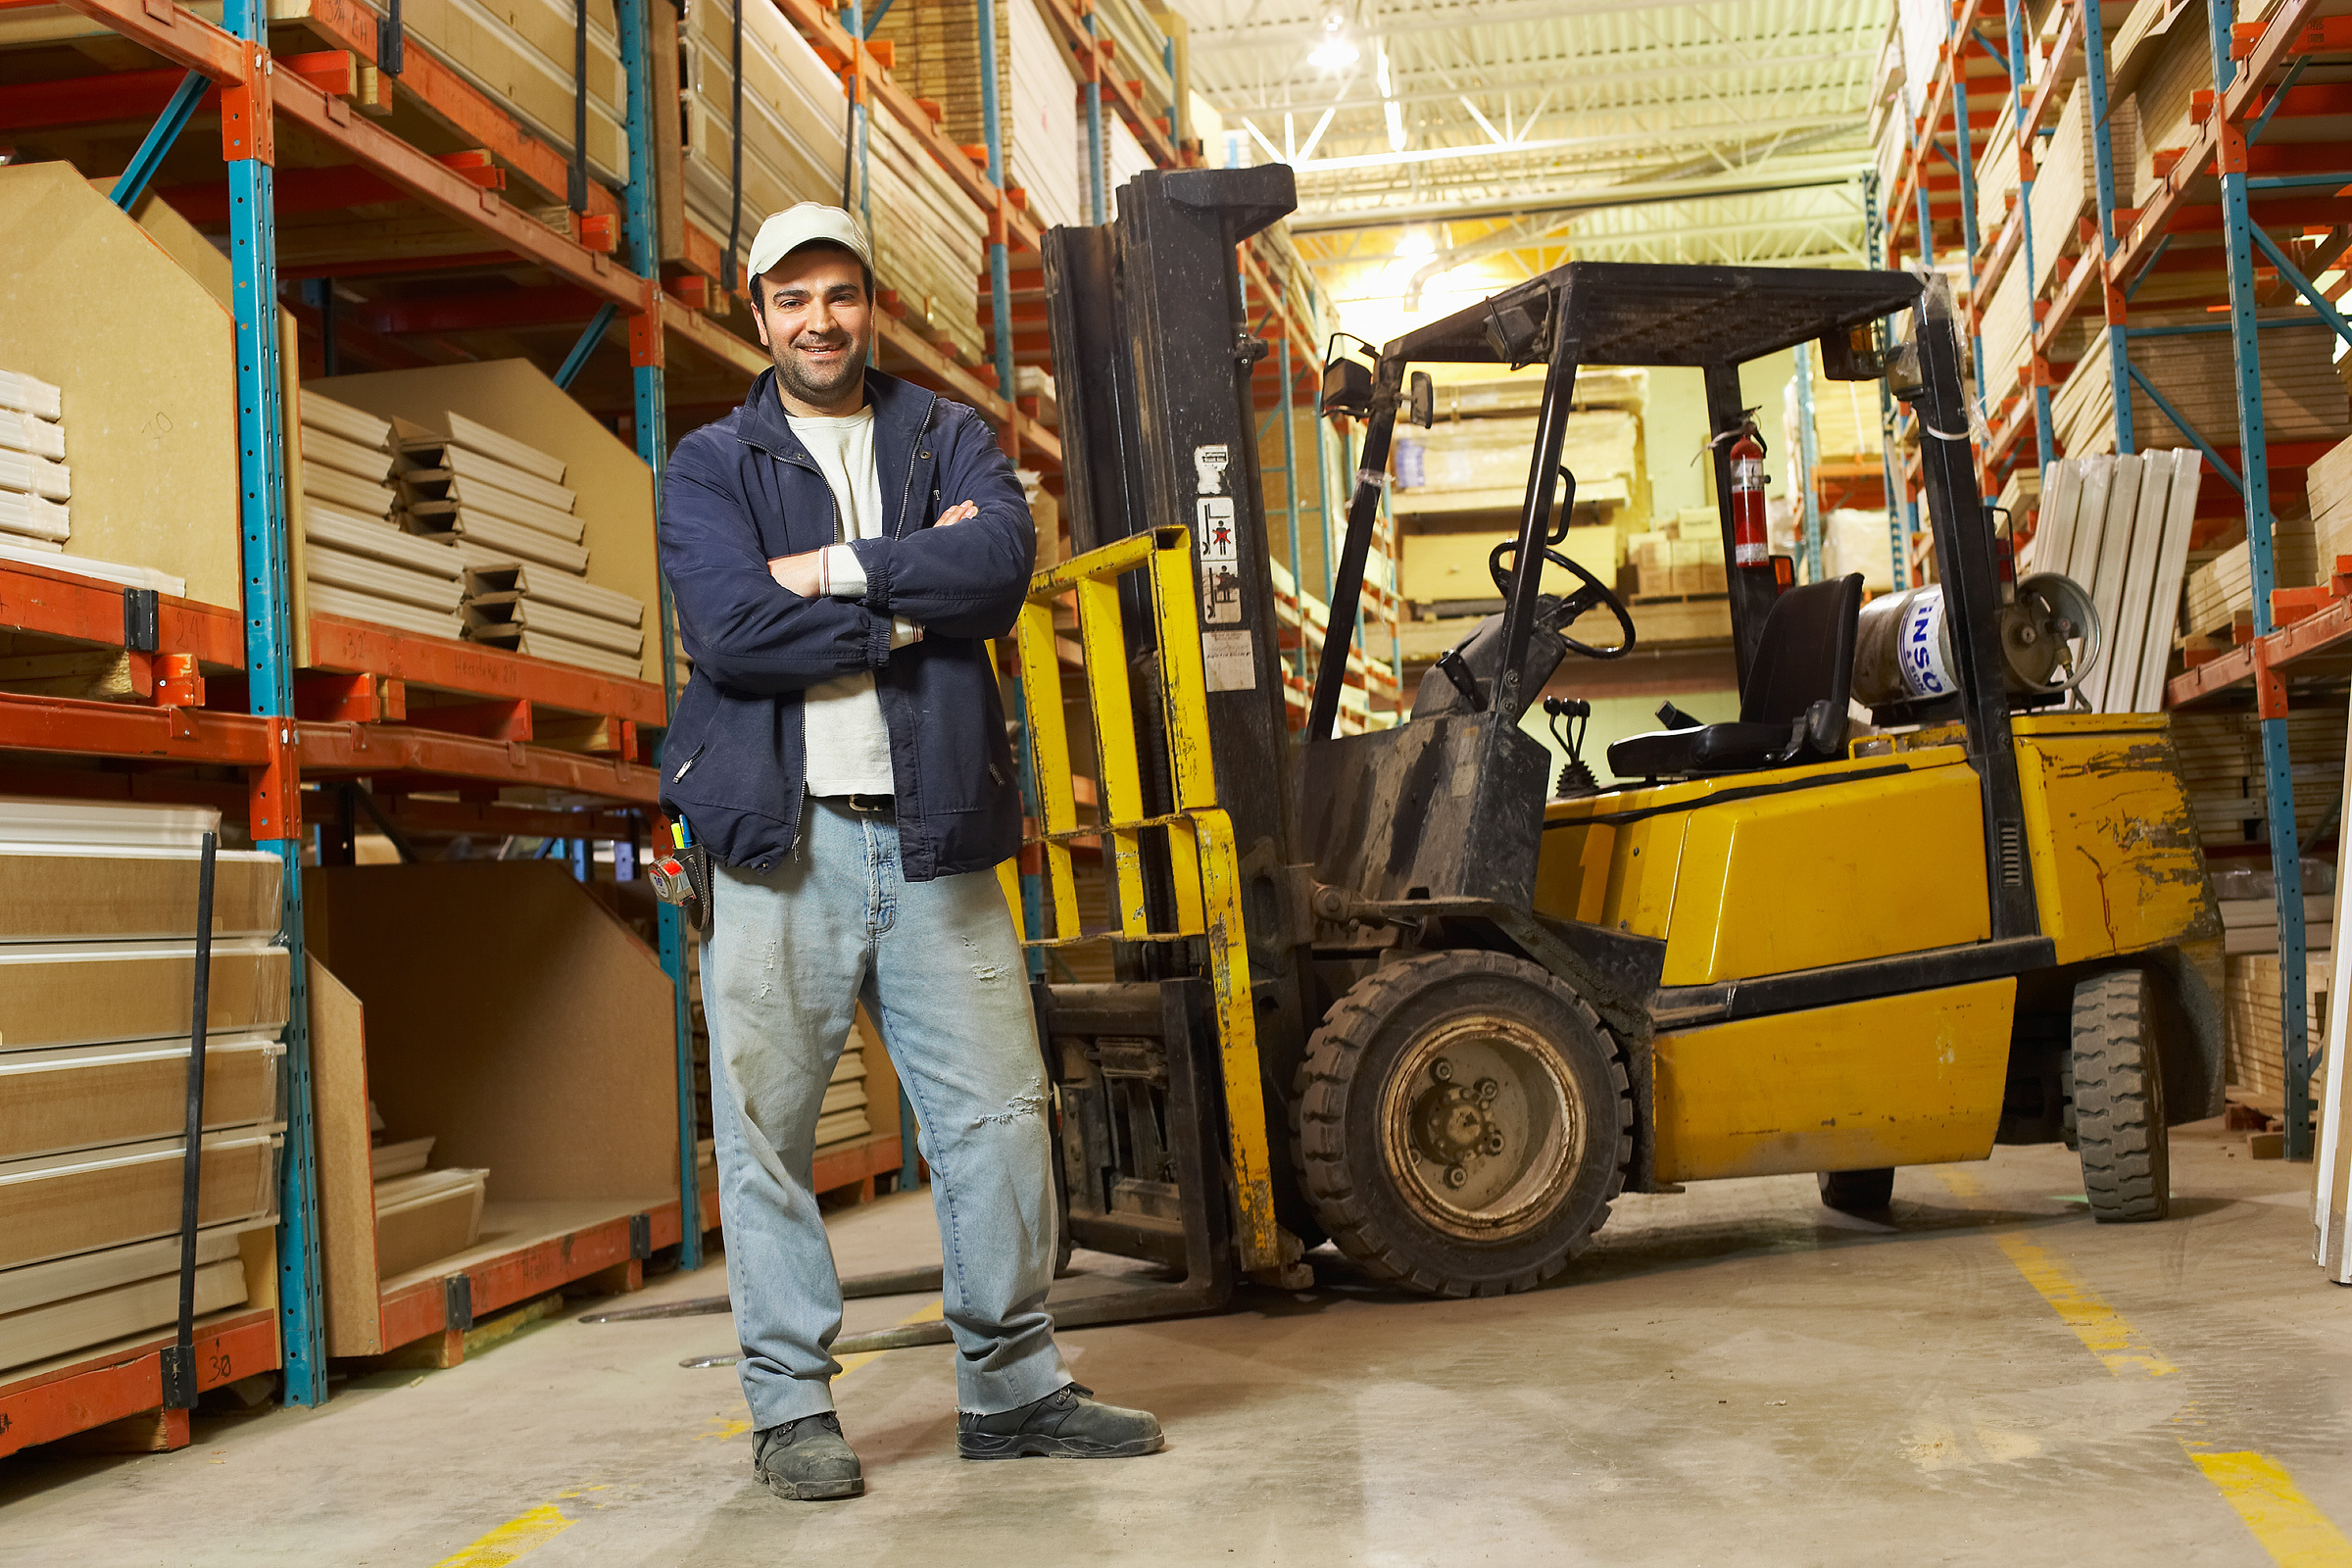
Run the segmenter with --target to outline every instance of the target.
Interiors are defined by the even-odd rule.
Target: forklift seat
[[[1840,755],[1844,741],[1863,578],[1858,574],[1789,589],[1773,602],[1743,689],[1740,720],[1652,731],[1621,739],[1607,749],[1608,765],[1618,779],[1732,773],[1831,760]]]

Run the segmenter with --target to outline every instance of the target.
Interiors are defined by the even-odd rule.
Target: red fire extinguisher
[[[1766,451],[1751,418],[1729,454],[1735,561],[1737,567],[1770,566],[1770,548],[1767,524],[1764,462]]]

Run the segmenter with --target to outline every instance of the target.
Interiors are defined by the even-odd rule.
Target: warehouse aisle
[[[752,1482],[741,1401],[730,1371],[681,1369],[681,1357],[729,1348],[723,1318],[582,1326],[569,1311],[445,1372],[383,1374],[344,1388],[328,1408],[202,1421],[192,1448],[153,1459],[0,1461],[11,1558],[46,1564],[587,1565],[860,1563],[1794,1563],[2160,1561],[2232,1566],[2272,1560],[2230,1500],[2268,1496],[2267,1530],[2352,1528],[2352,1301],[2307,1264],[2306,1168],[2246,1159],[2242,1139],[2206,1128],[2175,1134],[2175,1221],[2102,1230],[2085,1217],[2074,1160],[2061,1150],[2004,1150],[1988,1164],[1900,1171],[1892,1227],[1822,1210],[1809,1177],[1742,1181],[1626,1200],[1576,1284],[1503,1301],[1432,1303],[1374,1293],[1328,1265],[1315,1293],[1259,1294],[1228,1317],[1071,1334],[1075,1371],[1109,1398],[1155,1408],[1171,1435],[1165,1454],[1129,1463],[958,1462],[948,1349],[901,1351],[853,1367],[837,1391],[871,1492],[848,1505],[781,1504]],[[845,1269],[906,1266],[938,1255],[925,1201],[901,1198],[834,1216]],[[933,1298],[852,1303],[853,1331],[918,1314]],[[717,1267],[662,1280],[629,1304],[713,1293]]]

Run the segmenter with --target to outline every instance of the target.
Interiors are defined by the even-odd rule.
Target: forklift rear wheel
[[[2169,1152],[2160,1070],[2151,1027],[2154,1011],[2146,974],[2135,969],[2110,972],[2082,982],[2075,988],[2072,1026],[2072,1104],[2087,1203],[2095,1219],[2104,1223],[2159,1220],[2169,1215]]]
[[[1426,1294],[1459,1297],[1525,1291],[1559,1273],[1605,1221],[1631,1157],[1632,1105],[1625,1060],[1599,1017],[1572,989],[1538,965],[1491,952],[1423,954],[1383,967],[1349,990],[1311,1040],[1298,1079],[1299,1134],[1294,1145],[1303,1185],[1318,1215],[1341,1250],[1378,1277]]]
[[[1883,1212],[1890,1206],[1894,1175],[1893,1167],[1817,1173],[1822,1204],[1841,1212],[1862,1214]]]

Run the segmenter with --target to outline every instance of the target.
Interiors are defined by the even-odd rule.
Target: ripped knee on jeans
[[[1018,1096],[1008,1102],[1004,1111],[977,1117],[973,1123],[975,1127],[996,1124],[1009,1125],[1024,1118],[1040,1115],[1045,1108],[1046,1097],[1042,1092]]]

